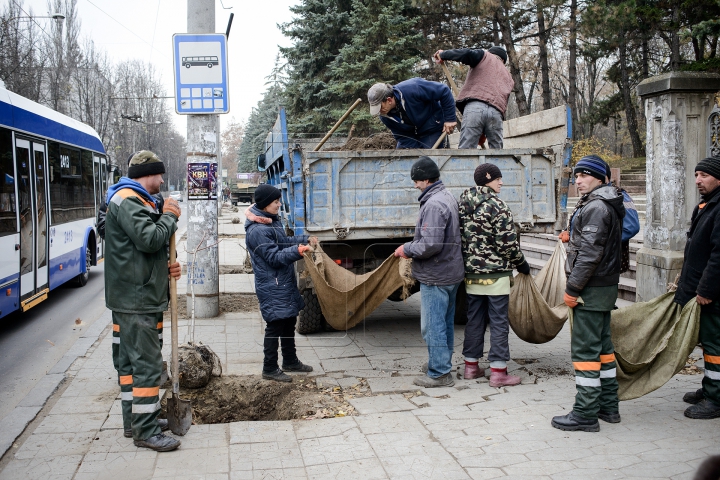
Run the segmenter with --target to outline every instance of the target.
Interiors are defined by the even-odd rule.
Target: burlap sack
[[[627,400],[640,397],[661,387],[685,366],[689,355],[697,345],[699,329],[700,308],[694,298],[683,307],[674,302],[674,292],[670,292],[647,302],[637,303],[612,312],[611,330],[615,351],[620,400]]]
[[[354,327],[370,314],[396,290],[403,288],[403,299],[409,295],[409,291],[414,282],[411,276],[411,260],[390,256],[377,268],[371,272],[358,276],[337,264],[327,255],[319,249],[314,252],[304,253],[306,270],[311,276],[325,320],[335,329],[344,330]]]
[[[564,267],[566,255],[562,245],[559,241],[554,251],[547,263],[534,279],[531,275],[519,274],[514,278],[514,285],[511,289],[509,303],[509,319],[511,327],[518,337],[527,342],[537,344],[545,343],[553,339],[563,327],[568,315],[568,309],[563,299],[566,282]]]

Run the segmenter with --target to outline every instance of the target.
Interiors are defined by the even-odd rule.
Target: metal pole
[[[217,244],[218,240],[218,205],[217,200],[188,200],[187,252],[188,272],[194,271],[194,277],[187,280],[194,283],[195,301],[195,317],[200,318],[216,317],[219,312],[219,261]],[[217,159],[220,148],[218,140],[218,115],[187,115],[187,163],[208,163],[217,165]],[[215,0],[187,0],[187,30],[189,34],[215,33]],[[192,253],[199,245],[200,249],[195,256],[195,268],[191,269]]]

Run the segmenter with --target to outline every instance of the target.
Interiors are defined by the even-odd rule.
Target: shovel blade
[[[184,436],[190,429],[192,422],[192,410],[190,401],[181,399],[175,393],[169,398],[167,400],[167,417],[170,430],[177,435]]]

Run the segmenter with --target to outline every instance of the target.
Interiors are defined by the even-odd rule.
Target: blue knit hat
[[[589,155],[580,159],[573,170],[573,175],[580,173],[587,174],[599,179],[604,183],[606,182],[606,177],[610,178],[610,167],[603,159],[596,155]]]

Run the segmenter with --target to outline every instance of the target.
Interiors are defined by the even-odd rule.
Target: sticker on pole
[[[188,200],[217,200],[217,184],[216,180],[217,174],[217,163],[187,163],[187,170]]]
[[[225,34],[173,34],[173,41],[175,88],[175,109],[178,114],[210,114],[229,113],[227,52],[227,40]]]

